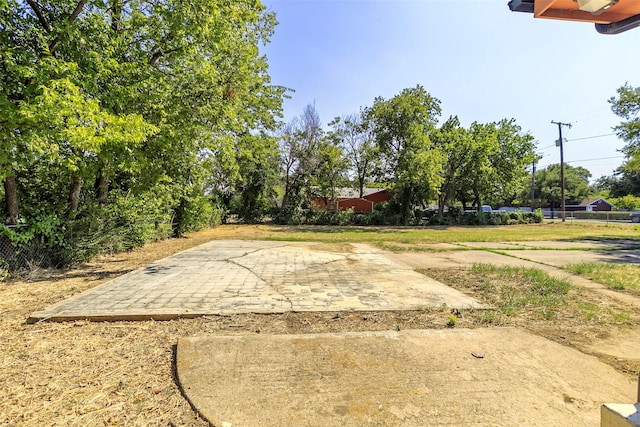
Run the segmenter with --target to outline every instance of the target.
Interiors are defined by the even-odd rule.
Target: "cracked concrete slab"
[[[27,321],[88,319],[97,320],[119,320],[166,319],[207,315],[239,313],[280,313],[288,311],[331,311],[410,310],[420,308],[447,306],[454,308],[486,308],[484,304],[390,259],[383,251],[361,244],[340,246],[349,250],[327,250],[315,243],[228,240],[224,241],[213,241],[155,262],[33,314]]]
[[[600,406],[607,401],[629,401],[635,397],[636,384],[609,366],[576,350],[517,329],[497,328],[468,330],[424,330],[302,335],[274,335],[218,336],[179,338],[177,348],[177,376],[185,395],[204,417],[216,426],[282,426],[293,425],[316,426],[423,426],[500,425],[599,426]],[[585,372],[591,381],[584,382]]]

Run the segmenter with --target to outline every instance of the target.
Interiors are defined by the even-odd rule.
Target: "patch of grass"
[[[464,251],[471,250],[471,248],[450,245],[445,248],[437,246],[437,244],[429,243],[423,243],[415,244],[399,242],[389,242],[383,241],[376,243],[376,246],[382,249],[393,252],[429,252],[434,253],[454,251]]]
[[[477,320],[481,323],[490,324],[503,324],[508,322],[510,318],[525,314],[541,320],[552,320],[556,318],[559,311],[563,310],[567,303],[567,296],[571,286],[568,281],[552,277],[538,269],[519,267],[499,266],[477,263],[472,266],[467,272],[460,272],[466,280],[453,279],[445,275],[435,278],[466,292],[472,291],[481,300],[494,306],[496,310],[482,313]],[[434,270],[430,270],[427,274],[433,276]]]
[[[630,313],[625,311],[616,310],[609,307],[590,302],[586,302],[582,301],[575,304],[574,312],[578,314],[581,318],[590,323],[596,323],[602,325],[612,325],[610,324],[626,325],[634,323],[634,319]]]
[[[564,268],[568,271],[583,276],[606,286],[610,289],[626,292],[635,296],[640,296],[640,265],[636,264],[598,263],[595,262],[591,263],[585,263],[569,265]]]
[[[599,224],[577,224],[545,223],[541,224],[516,225],[507,227],[495,226],[438,226],[417,228],[407,227],[305,226],[252,225],[223,225],[205,232],[210,239],[225,239],[229,238],[251,240],[302,241],[337,243],[368,243],[391,250],[407,250],[407,246],[419,248],[423,245],[438,243],[478,242],[566,241],[587,240],[598,241],[613,240],[640,241],[640,235],[628,226],[606,226]]]
[[[477,310],[467,313],[466,319],[476,324],[489,325],[535,325],[541,322],[571,328],[584,328],[585,322],[595,328],[606,329],[616,325],[625,325],[636,324],[638,320],[637,311],[617,305],[609,299],[585,288],[573,286],[566,280],[553,277],[541,270],[533,268],[498,266],[490,264],[478,263],[467,269],[439,269],[417,270],[424,274],[459,290],[495,307],[493,310]]]

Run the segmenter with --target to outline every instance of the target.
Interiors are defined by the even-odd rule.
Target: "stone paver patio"
[[[288,311],[409,310],[420,308],[447,306],[453,308],[485,308],[482,303],[386,257],[383,252],[369,246],[360,244],[331,246],[309,243],[228,240],[230,241],[213,241],[150,264],[69,299],[32,314],[28,321],[89,319],[96,320],[118,320],[167,319],[231,313],[280,313]]]

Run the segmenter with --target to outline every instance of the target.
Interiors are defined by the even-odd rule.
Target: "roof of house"
[[[602,198],[594,198],[592,199],[588,199],[583,201],[578,205],[581,206],[588,206],[596,204],[600,201],[607,204],[611,206],[613,206],[613,204]]]
[[[336,198],[343,199],[359,198],[359,190],[351,188],[337,188],[336,191]],[[386,190],[382,188],[363,188],[363,197]]]

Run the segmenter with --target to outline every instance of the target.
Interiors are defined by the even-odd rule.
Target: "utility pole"
[[[535,196],[535,181],[536,165],[536,161],[535,156],[532,163],[532,172],[531,193],[531,211],[533,212],[535,209],[535,202],[534,204]]]
[[[560,147],[560,152],[561,174],[560,178],[561,184],[561,214],[562,222],[566,222],[565,201],[565,190],[564,167],[563,140],[562,133],[562,127],[566,126],[571,129],[572,125],[569,123],[564,123],[553,121],[551,121],[552,124],[556,124],[558,126],[559,134],[559,139],[556,144],[556,145]]]

